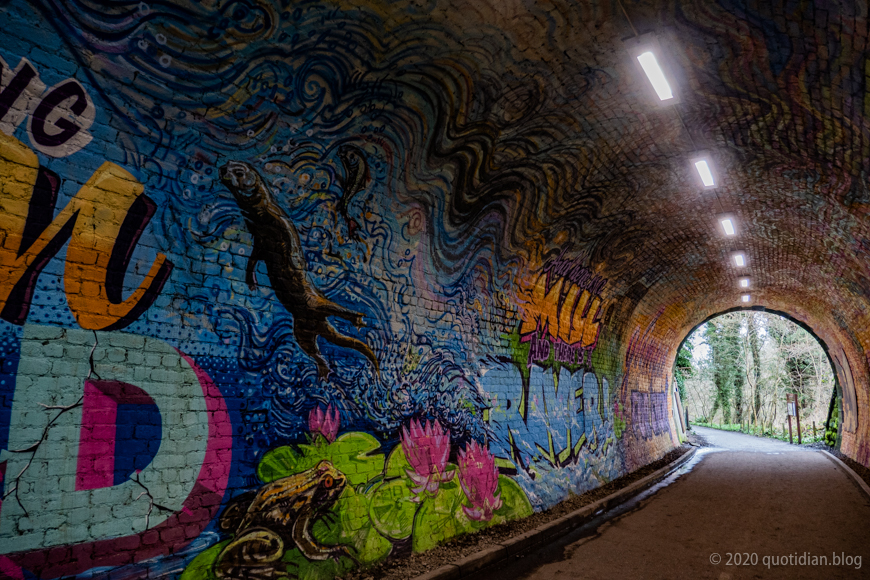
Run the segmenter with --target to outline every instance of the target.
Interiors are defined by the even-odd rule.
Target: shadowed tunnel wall
[[[82,576],[224,578],[263,573],[318,578],[428,549],[448,538],[532,514],[656,460],[680,443],[672,409],[671,365],[680,342],[703,319],[739,305],[738,276],[750,276],[752,305],[781,311],[809,326],[827,346],[844,396],[842,452],[868,465],[868,227],[867,16],[865,7],[834,3],[625,2],[631,25],[614,2],[115,2],[13,0],[0,2],[0,480],[0,572],[12,578]],[[676,105],[657,106],[624,41],[632,36],[654,31],[678,97]],[[688,160],[702,149],[710,155],[720,186],[703,192]],[[719,237],[717,215],[735,217],[737,237]],[[728,264],[733,251],[743,251],[750,262],[742,272]]]

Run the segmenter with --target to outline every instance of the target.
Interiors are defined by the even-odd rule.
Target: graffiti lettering
[[[153,303],[169,276],[173,264],[162,254],[158,254],[143,282],[125,301],[122,297],[123,281],[135,247],[155,208],[153,202],[143,194],[143,186],[121,167],[108,162],[104,163],[61,211],[52,219],[60,182],[56,174],[39,167],[35,154],[14,138],[0,134],[0,176],[6,184],[0,194],[0,314],[0,318],[19,325],[24,323],[29,311],[37,279],[49,260],[70,240],[66,256],[65,289],[69,306],[81,328],[96,330],[116,330],[129,325]]]
[[[643,439],[649,439],[655,436],[663,434],[669,430],[666,392],[651,393],[632,391],[631,396],[631,410],[632,428],[637,436]]]
[[[542,272],[547,275],[547,288],[551,285],[551,280],[555,277],[565,278],[582,290],[586,290],[595,295],[600,295],[608,280],[595,274],[585,265],[588,261],[588,257],[584,255],[569,259],[565,257],[571,247],[566,247],[560,252],[559,256],[546,262],[542,268]]]
[[[522,339],[531,343],[528,359],[528,366],[530,367],[535,362],[539,362],[548,360],[551,352],[551,345],[549,341],[539,337],[538,333],[535,332]]]
[[[592,353],[598,343],[601,327],[603,303],[600,294],[607,280],[592,274],[591,270],[582,264],[587,261],[583,257],[566,259],[564,250],[559,257],[546,263],[533,288],[530,298],[523,308],[522,318],[513,339],[518,343],[529,343],[527,357],[517,363],[529,370],[534,364],[545,367],[551,365],[591,368]],[[529,385],[524,382],[522,397],[517,408],[525,421],[528,417],[528,405]],[[553,276],[561,276],[554,282]]]
[[[666,351],[658,345],[651,332],[655,324],[654,320],[642,335],[638,327],[632,334],[626,356],[626,377],[632,372],[644,371],[651,374],[663,374],[666,357]]]
[[[594,347],[598,338],[602,305],[600,296],[594,294],[569,281],[566,285],[564,277],[553,285],[549,285],[549,274],[544,274],[539,277],[533,290],[531,301],[525,307],[520,332],[524,336],[535,331],[545,332],[553,339],[559,340],[569,345],[580,345],[585,348]]]
[[[644,439],[650,438],[649,420],[650,414],[650,407],[649,394],[644,392],[633,391],[630,396],[631,404],[631,420],[632,428],[637,435]]]
[[[7,496],[0,511],[0,553],[44,578],[77,573],[92,567],[140,560],[171,552],[198,535],[216,513],[228,481],[232,433],[224,400],[210,378],[186,356],[161,340],[117,332],[107,333],[26,324],[23,330],[22,360],[16,380],[6,456]],[[129,407],[154,407],[159,426],[151,431],[156,443],[142,462],[142,424],[136,420],[136,433],[122,431],[121,414],[136,412]],[[136,360],[142,349],[154,354],[153,363],[121,364],[110,362],[106,353],[115,352],[114,360]],[[61,365],[41,365],[56,352],[65,352]],[[33,518],[34,514],[50,508],[52,517]],[[140,541],[150,529],[152,541]],[[166,533],[183,527],[184,533]],[[92,351],[81,346],[93,342]]]
[[[650,393],[651,421],[652,427],[654,435],[661,435],[669,430],[668,417],[667,392],[663,392]]]
[[[2,89],[0,93],[0,130],[5,133],[11,135],[24,119],[27,112],[28,106],[24,104],[33,100],[33,93],[38,82],[37,73],[33,66],[26,59],[22,59],[15,71],[11,71],[6,63],[0,57],[0,85]],[[44,85],[37,90],[40,94],[44,89]],[[31,94],[26,94],[29,88]]]
[[[45,85],[40,81],[36,70],[27,59],[22,59],[14,72],[0,57],[0,127],[0,131],[10,136],[29,114],[28,132],[32,145],[40,152],[53,157],[64,157],[79,151],[93,139],[88,130],[95,120],[95,108],[88,94],[79,82],[71,78],[60,82],[45,93]]]
[[[648,439],[670,431],[670,426],[668,417],[667,378],[663,378],[664,391],[656,391],[656,378],[665,374],[667,350],[661,346],[661,342],[654,334],[655,327],[664,311],[660,311],[650,321],[643,331],[640,326],[633,330],[626,352],[623,375],[618,398],[613,403],[613,414],[623,420],[630,420],[633,434],[640,439]]]
[[[568,365],[588,365],[593,347],[584,347],[580,345],[570,345],[560,341],[552,342],[535,331],[522,337],[520,342],[530,342],[530,348],[528,362],[529,367],[536,363],[541,364],[549,360],[551,352],[556,362]]]

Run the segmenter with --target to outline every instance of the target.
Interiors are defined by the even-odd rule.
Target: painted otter
[[[366,357],[379,375],[378,361],[370,347],[359,340],[340,334],[326,318],[333,315],[347,320],[358,328],[364,326],[362,315],[332,302],[320,293],[308,280],[301,242],[295,226],[276,201],[260,175],[249,163],[231,161],[219,169],[220,179],[233,195],[244,216],[253,239],[253,248],[246,267],[246,282],[252,290],[257,286],[255,270],[258,262],[263,260],[276,297],[294,317],[294,335],[301,349],[315,361],[321,378],[327,378],[331,370],[321,355],[317,342],[318,335],[338,346],[354,349]]]

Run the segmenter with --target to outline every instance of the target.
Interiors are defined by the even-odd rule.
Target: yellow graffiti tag
[[[520,330],[521,335],[545,329],[552,339],[561,339],[565,344],[587,347],[596,343],[600,326],[600,317],[602,302],[599,296],[594,296],[587,290],[580,290],[579,286],[570,283],[561,278],[547,290],[547,274],[538,277],[533,289],[530,302],[524,306],[523,318]],[[563,287],[567,285],[567,291],[563,293]]]
[[[59,251],[66,239],[70,240],[66,255],[64,282],[68,304],[79,325],[84,329],[97,330],[117,328],[130,323],[147,292],[159,291],[171,265],[163,254],[158,254],[145,278],[137,289],[125,300],[113,295],[107,280],[110,275],[117,277],[117,272],[109,272],[116,243],[132,207],[145,189],[131,174],[116,164],[105,162],[27,247],[23,247],[31,201],[37,181],[39,166],[36,154],[14,138],[0,133],[0,313],[14,301],[25,303],[25,310],[29,305],[32,290],[22,291],[20,284],[25,277],[37,275],[46,262]]]

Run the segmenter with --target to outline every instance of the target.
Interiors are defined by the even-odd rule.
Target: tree
[[[678,386],[679,395],[683,401],[687,401],[686,382],[687,378],[692,377],[694,373],[693,360],[693,345],[690,340],[685,340],[681,346],[676,358],[675,367],[674,378]]]
[[[761,409],[761,352],[759,334],[759,321],[755,313],[749,312],[746,316],[747,326],[746,339],[743,347],[746,375],[746,381],[749,385],[752,395],[752,402],[750,412],[750,419],[754,425],[758,425]]]
[[[802,415],[821,424],[826,415],[821,409],[827,405],[833,385],[833,375],[828,358],[814,337],[802,328],[782,318],[777,317],[769,322],[769,335],[776,344],[779,355],[779,381],[783,387],[781,391],[797,395]]]
[[[699,334],[708,348],[704,357],[697,357],[698,348],[692,352],[693,360],[689,365],[680,362],[685,353],[678,354],[674,380],[683,381],[688,396],[687,403],[693,415],[712,423],[720,412],[722,423],[749,423],[766,429],[782,427],[782,414],[786,410],[786,394],[797,394],[803,423],[806,427],[815,422],[818,427],[826,420],[834,379],[829,359],[818,341],[803,328],[780,316],[755,312],[734,312],[710,320],[687,339],[686,345],[697,345]],[[682,371],[682,366],[691,366],[691,375]]]
[[[743,344],[740,335],[743,318],[742,313],[730,313],[709,321],[705,326],[705,340],[710,349],[711,367],[715,389],[715,395],[710,420],[714,420],[717,411],[721,410],[724,423],[732,422],[732,408],[734,422],[741,422],[744,410],[743,389],[745,377],[742,348]]]

